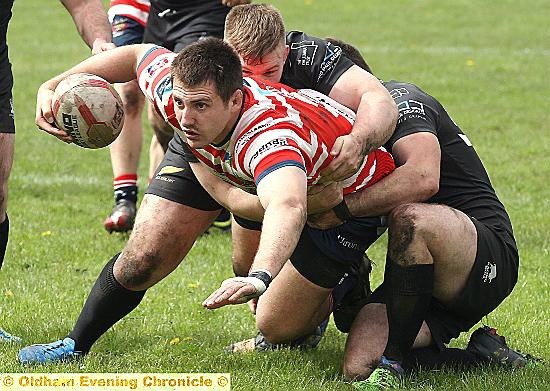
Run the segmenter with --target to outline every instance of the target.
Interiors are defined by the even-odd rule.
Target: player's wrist
[[[339,219],[345,222],[350,220],[354,218],[354,217],[351,213],[345,199],[341,199],[343,200],[337,205],[332,208],[333,211]]]
[[[256,269],[258,270],[251,271],[248,275],[249,278],[254,278],[262,282],[265,287],[262,293],[267,289],[272,281],[273,278],[270,272],[266,269]]]

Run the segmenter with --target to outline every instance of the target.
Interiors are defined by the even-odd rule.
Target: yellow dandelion
[[[8,290],[4,293],[5,297],[9,298],[13,298],[14,294],[11,290]]]
[[[475,65],[475,64],[474,60],[470,59],[467,59],[466,62],[466,66],[470,66],[470,67]]]
[[[171,339],[169,343],[171,346],[174,345],[179,344],[181,340],[180,339],[179,337],[174,337],[176,338]]]
[[[187,342],[190,341],[194,340],[192,339],[194,338],[188,336],[187,338],[186,336],[183,340]]]
[[[41,236],[48,236],[52,235],[52,232],[48,230],[49,231],[45,231],[41,233]]]
[[[198,288],[198,284],[196,283],[190,283],[186,286],[189,288],[195,289]]]

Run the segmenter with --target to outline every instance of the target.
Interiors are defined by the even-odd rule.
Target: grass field
[[[547,182],[550,177],[550,84],[548,74],[550,59],[550,8],[546,0],[502,1],[379,1],[280,0],[271,2],[282,10],[289,29],[300,29],[318,36],[336,36],[358,46],[379,77],[413,82],[440,99],[473,143],[489,171],[493,184],[512,218],[521,256],[520,278],[513,294],[486,320],[506,335],[511,345],[550,361],[549,321],[550,191]],[[37,130],[34,121],[35,94],[40,83],[89,55],[67,14],[57,1],[16,0],[8,37],[15,78],[15,105],[17,125],[16,157],[11,178],[9,211],[12,227],[5,265],[0,275],[0,325],[31,343],[49,342],[65,335],[71,328],[92,285],[106,261],[124,246],[127,236],[106,234],[101,225],[112,204],[110,164],[108,150],[90,151],[66,145]],[[216,233],[201,238],[181,267],[149,291],[141,305],[100,339],[88,356],[79,362],[38,368],[24,368],[15,361],[18,346],[0,345],[0,372],[231,372],[233,390],[351,390],[341,379],[340,365],[345,337],[331,325],[318,350],[311,352],[284,351],[236,356],[225,354],[221,349],[230,342],[254,335],[253,317],[244,306],[205,311],[199,304],[224,278],[231,277],[229,236]],[[460,373],[441,372],[423,373],[408,380],[407,387],[412,390],[550,390],[550,374],[547,368],[512,371],[489,370]],[[383,268],[384,240],[368,251],[377,262],[373,281],[380,282]],[[144,154],[140,180],[141,190],[145,187],[147,161]],[[463,346],[469,338],[463,335],[454,345]]]

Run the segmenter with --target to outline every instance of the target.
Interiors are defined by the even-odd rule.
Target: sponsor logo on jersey
[[[167,77],[162,80],[157,86],[155,91],[157,96],[161,97],[165,96],[163,95],[172,92],[172,79],[168,74]]]
[[[252,162],[256,159],[264,154],[268,151],[276,147],[286,146],[289,145],[287,139],[283,138],[278,138],[269,141],[260,147],[252,156],[250,161]]]
[[[483,277],[483,282],[490,283],[497,275],[497,265],[490,262],[489,262],[485,265]]]
[[[408,118],[418,118],[425,119],[426,117],[424,108],[424,104],[418,101],[412,100],[407,100],[397,104],[397,106],[399,111],[399,115],[398,124]]]
[[[158,70],[164,68],[170,64],[170,60],[168,58],[164,57],[165,58],[157,58],[158,60],[146,68],[146,73],[147,71],[148,75],[152,77]]]
[[[325,56],[322,63],[321,62],[320,71],[318,77],[318,81],[321,80],[324,75],[331,72],[334,68],[336,64],[341,56],[342,51],[340,47],[329,44],[327,46]]]
[[[268,127],[272,124],[268,121],[258,124],[246,132],[241,136],[239,138],[236,144],[236,150],[240,150],[241,149],[257,134]]]
[[[311,65],[315,56],[318,46],[312,41],[303,41],[291,44],[291,50],[298,50],[297,61],[296,59],[298,65],[307,66]]]
[[[394,89],[389,92],[391,96],[394,100],[406,95],[410,94],[410,92],[405,88],[397,88],[395,89]]]

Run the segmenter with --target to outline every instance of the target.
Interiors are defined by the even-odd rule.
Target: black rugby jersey
[[[293,88],[298,89],[308,88],[313,89],[322,93],[328,95],[336,82],[344,72],[348,70],[354,64],[342,52],[341,48],[330,43],[322,39],[310,36],[298,31],[292,31],[287,33],[286,38],[286,43],[290,49],[289,54],[285,63],[282,76],[280,82]]]
[[[390,93],[397,105],[399,112],[399,117],[395,132],[385,146],[391,152],[394,143],[402,137],[419,132],[429,132],[434,134],[438,139],[441,151],[440,176],[439,191],[426,202],[444,204],[459,210],[499,231],[506,231],[510,237],[509,243],[515,247],[511,222],[505,208],[498,198],[482,163],[469,139],[454,122],[443,107],[436,99],[429,95],[413,84],[391,81],[382,83]]]

